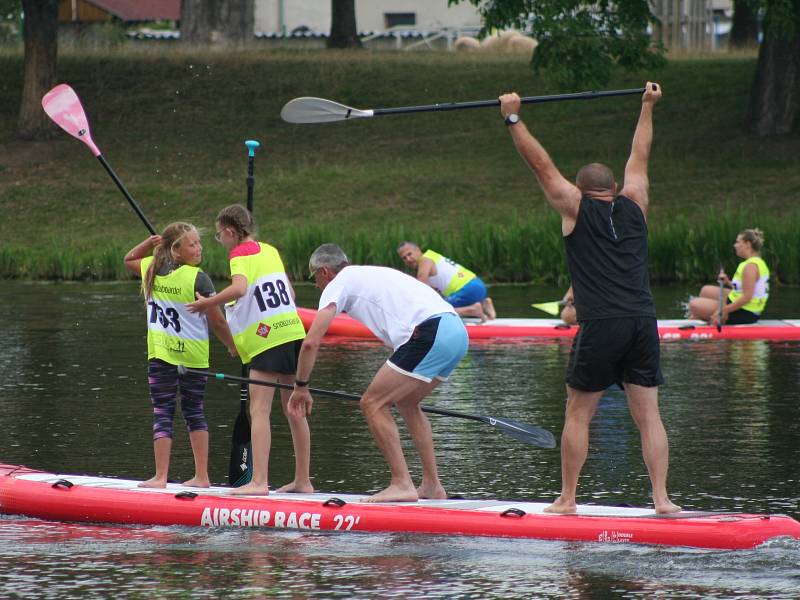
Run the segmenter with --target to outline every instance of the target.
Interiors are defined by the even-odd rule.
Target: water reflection
[[[4,596],[42,597],[188,595],[199,597],[349,597],[590,598],[601,592],[622,597],[649,597],[679,590],[683,597],[792,597],[799,584],[800,546],[780,541],[751,552],[717,552],[509,540],[389,535],[335,535],[289,532],[76,526],[0,517],[0,584]],[[0,421],[5,426],[0,461],[50,470],[143,478],[151,471],[151,413],[147,389],[143,316],[135,284],[61,285],[7,282],[0,291]],[[800,342],[721,341],[664,344],[662,412],[671,442],[670,489],[675,500],[687,508],[789,513],[798,518],[800,481]],[[564,406],[564,375],[570,344],[567,340],[520,340],[510,343],[477,343],[455,373],[426,403],[465,412],[503,416],[561,432]],[[478,497],[555,498],[560,487],[559,453],[524,445],[476,422],[431,416],[443,482],[450,493]],[[386,483],[388,471],[369,434],[356,402],[318,397],[312,419],[312,475],[318,490],[375,492]],[[638,432],[631,421],[622,392],[611,389],[604,396],[591,432],[589,456],[580,483],[580,502],[649,504],[649,482],[642,460]],[[377,341],[351,341],[323,345],[313,385],[360,395],[388,353]],[[208,387],[207,415],[211,430],[211,475],[215,482],[224,483],[232,427],[238,408],[238,386],[215,382]],[[271,482],[281,484],[292,477],[291,438],[283,418],[274,418]],[[183,426],[176,426],[172,478],[188,477],[194,466]],[[514,287],[506,298],[497,287],[492,292],[501,308],[519,299],[515,316],[528,316],[525,301],[549,296]],[[212,347],[213,369],[236,374],[239,368],[221,348]],[[313,305],[313,290],[305,288],[301,304]],[[412,474],[419,478],[419,466],[411,462]],[[414,456],[404,431],[407,455]]]

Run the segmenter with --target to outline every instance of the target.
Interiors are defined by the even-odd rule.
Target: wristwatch
[[[505,119],[505,123],[507,126],[511,126],[515,125],[520,122],[520,118],[518,114],[513,114],[513,113],[508,115]]]
[[[294,384],[296,388],[297,387],[307,387],[309,383],[309,381],[295,380]]]

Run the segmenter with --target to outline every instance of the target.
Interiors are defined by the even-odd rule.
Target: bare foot
[[[555,514],[573,514],[577,513],[577,504],[573,501],[566,501],[560,495],[553,504],[545,508],[543,512]]]
[[[306,480],[303,482],[297,482],[297,479],[277,489],[277,493],[313,493],[314,491],[313,485],[311,484],[310,480]]]
[[[208,477],[200,477],[196,476],[191,479],[183,483],[182,485],[187,487],[191,487],[206,488],[210,487],[210,481]]]
[[[462,318],[478,318],[483,323],[486,319],[482,306],[480,302],[477,302],[473,304],[468,306],[458,307],[456,310],[457,314]]]
[[[382,491],[370,497],[362,498],[361,502],[369,503],[386,502],[414,502],[418,501],[419,497],[416,490],[413,486],[403,486],[391,485]]]
[[[655,504],[655,509],[657,514],[670,514],[679,512],[683,509],[669,500]]]
[[[495,320],[497,316],[496,311],[494,307],[492,299],[489,296],[482,301],[482,309],[486,316],[488,320]]]
[[[269,495],[268,485],[265,483],[254,483],[252,481],[240,487],[232,488],[229,493],[232,495]]]
[[[417,488],[417,494],[420,499],[447,499],[447,495],[445,490],[442,485],[438,483],[434,485],[423,484]]]
[[[146,481],[140,482],[136,487],[145,488],[165,488],[167,483],[166,478],[162,479],[154,477]]]

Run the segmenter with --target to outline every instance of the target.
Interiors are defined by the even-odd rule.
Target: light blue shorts
[[[398,348],[387,361],[388,365],[395,370],[411,377],[427,382],[437,379],[445,381],[458,363],[466,354],[468,349],[468,334],[459,316],[453,313],[443,313],[428,319],[416,327],[409,341]]]
[[[481,279],[476,277],[470,281],[455,293],[444,298],[448,303],[457,308],[471,305],[477,302],[483,301],[487,296],[487,290],[484,283]]]

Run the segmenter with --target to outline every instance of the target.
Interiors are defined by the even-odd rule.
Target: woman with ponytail
[[[297,359],[305,332],[294,303],[294,292],[277,249],[255,239],[255,224],[251,213],[243,206],[236,204],[223,209],[216,218],[216,238],[228,251],[232,284],[215,296],[200,299],[187,305],[187,309],[193,313],[216,309],[220,305],[225,305],[226,316],[240,358],[249,368],[250,378],[301,386],[309,383],[295,380]],[[251,482],[231,490],[232,494],[268,494],[268,467],[271,442],[270,414],[275,390],[266,386],[250,385],[251,442],[253,465]],[[295,478],[276,491],[306,493],[314,492],[310,477],[310,430],[305,416],[290,415],[287,411],[290,390],[281,390],[282,409],[288,420],[292,436],[295,456]]]
[[[188,373],[179,375],[177,365],[201,369],[209,367],[209,326],[229,350],[232,356],[236,356],[235,346],[229,329],[221,311],[216,310],[203,314],[191,314],[183,306],[197,296],[212,296],[215,292],[211,279],[198,267],[203,256],[198,230],[189,223],[177,222],[168,225],[160,235],[150,236],[128,252],[124,258],[125,267],[142,278],[142,289],[147,311],[148,381],[154,414],[153,439],[156,472],[152,478],[141,483],[140,487],[165,488],[167,483],[171,450],[173,419],[179,393],[182,413],[187,427],[194,457],[195,475],[183,485],[197,487],[209,487],[208,462],[209,439],[203,404],[206,382],[206,376]]]
[[[730,325],[739,324],[751,324],[757,322],[765,307],[769,294],[769,268],[761,257],[761,252],[764,242],[764,233],[758,228],[742,230],[738,235],[734,245],[735,254],[744,260],[739,264],[732,279],[721,269],[718,276],[718,281],[729,290],[721,315],[719,309],[719,287],[715,285],[706,285],[701,289],[700,296],[692,298],[689,303],[689,311],[692,318],[707,320],[711,325],[724,324]]]

